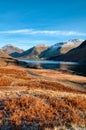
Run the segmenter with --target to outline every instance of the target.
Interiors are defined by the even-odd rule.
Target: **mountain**
[[[39,56],[42,52],[48,48],[48,46],[44,45],[43,43],[42,45],[37,45],[37,46],[35,46],[21,53],[21,54],[19,54],[19,56],[17,58],[19,58],[19,59],[25,59],[26,60],[26,59],[39,59]],[[18,54],[17,55],[18,55]]]
[[[84,40],[78,39],[72,39],[74,40],[70,40],[66,42],[56,43],[56,44],[51,46],[46,50],[41,53],[39,57],[43,59],[48,59],[52,57],[59,56],[59,55],[67,53],[68,51],[74,48],[75,48],[80,45],[83,41]]]
[[[54,61],[54,59],[58,60],[56,59],[61,60],[61,59],[64,60],[70,59],[65,56],[65,54],[69,55],[70,54],[69,51],[70,53],[72,48],[73,50],[79,46],[83,41],[84,40],[78,39],[72,39],[74,40],[70,40],[66,42],[63,42],[57,43],[49,47],[43,44],[35,46],[25,51],[24,51],[21,49],[9,44],[3,47],[2,48],[3,51],[7,54],[8,54],[13,57],[19,59],[25,60],[32,59],[37,59],[35,60],[40,59],[42,60],[47,59],[51,59],[49,60],[53,59]],[[67,58],[64,59],[63,58],[64,56]]]
[[[77,47],[73,49],[72,49],[68,52],[67,53],[60,56],[52,57],[51,59],[55,60],[66,61],[71,61],[82,62],[86,62],[86,40],[83,42]]]
[[[21,53],[17,52],[14,52],[9,54],[10,56],[15,58],[19,57]]]
[[[18,52],[18,53],[22,53],[24,50],[21,49],[10,44],[7,45],[3,47],[2,48],[3,51],[11,55],[11,53]]]

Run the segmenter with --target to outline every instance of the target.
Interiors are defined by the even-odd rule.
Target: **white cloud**
[[[0,34],[20,34],[33,35],[41,35],[54,36],[86,36],[86,33],[74,31],[69,31],[55,30],[42,30],[28,29],[22,29],[18,30],[10,30],[4,31],[0,31]]]
[[[17,34],[20,33],[18,34],[24,33],[28,33],[30,31],[27,29],[22,29],[18,30],[10,30],[4,31],[0,31],[0,34]]]

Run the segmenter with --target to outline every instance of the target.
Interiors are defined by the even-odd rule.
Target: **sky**
[[[25,49],[27,49],[33,46],[41,44],[52,45],[56,43],[65,41],[73,39],[86,39],[86,0],[0,0],[0,47],[1,47],[7,44],[12,44],[15,46]]]

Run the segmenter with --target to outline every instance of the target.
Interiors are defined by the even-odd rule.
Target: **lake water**
[[[85,76],[86,76],[86,64],[84,63],[81,64],[77,62],[68,62],[60,61],[56,61],[42,60],[43,61],[37,60],[21,60],[21,61],[26,63],[26,67],[35,68],[39,68],[50,69],[61,70],[70,71],[70,72]]]

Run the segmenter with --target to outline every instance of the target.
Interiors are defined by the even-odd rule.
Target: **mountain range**
[[[31,59],[36,60],[58,60],[62,61],[60,60],[65,61],[85,61],[86,53],[86,41],[79,39],[72,39],[74,40],[70,40],[66,42],[62,42],[54,44],[55,45],[49,46],[49,47],[43,44],[42,45],[38,45],[24,51],[24,50],[19,48],[12,45],[7,45],[1,48],[0,52],[2,52],[3,54],[4,56],[4,54],[12,57],[15,58],[23,60],[29,60],[29,59],[33,60]],[[1,53],[0,54],[1,56]]]
[[[40,53],[47,49],[49,47],[43,44],[40,45],[38,45],[26,50],[25,51],[19,48],[12,45],[7,45],[3,47],[2,46],[2,51],[5,52],[11,56],[15,58],[22,59],[39,59],[39,57]]]

